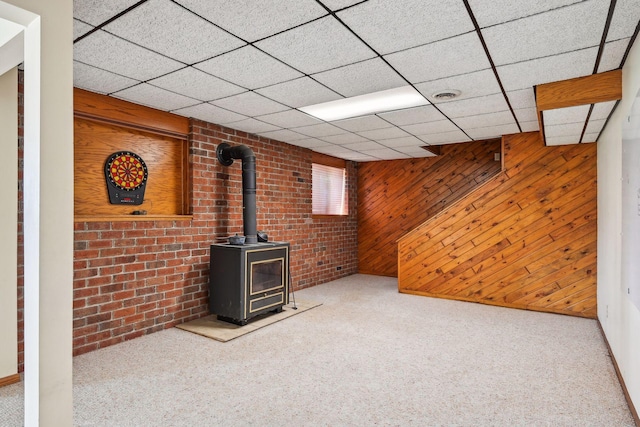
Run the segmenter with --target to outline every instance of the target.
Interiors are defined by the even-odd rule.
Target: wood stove
[[[288,303],[289,287],[289,243],[267,242],[266,233],[258,234],[256,216],[256,158],[252,150],[244,145],[231,146],[225,142],[216,146],[216,154],[219,162],[226,167],[232,165],[235,159],[242,159],[243,221],[244,239],[233,239],[234,243],[242,242],[244,244],[211,244],[209,296],[210,312],[217,315],[218,319],[244,326],[249,319],[270,311],[282,311],[282,307]]]
[[[210,312],[217,315],[218,319],[240,325],[244,325],[253,317],[272,311],[279,312],[289,301],[289,243],[273,242],[265,242],[253,244],[236,245],[228,244],[211,244],[209,299]]]

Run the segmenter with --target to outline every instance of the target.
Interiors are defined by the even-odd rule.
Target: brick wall
[[[80,354],[174,326],[180,323],[207,315],[209,245],[236,233],[242,234],[241,160],[228,167],[221,166],[215,157],[215,148],[219,143],[244,144],[253,149],[257,158],[257,228],[268,233],[270,240],[287,241],[291,243],[291,273],[294,289],[309,287],[357,272],[356,165],[348,161],[350,212],[348,217],[315,219],[311,214],[311,151],[279,142],[197,120],[192,120],[190,133],[191,191],[192,220],[87,222],[75,222],[74,281],[74,355]],[[24,360],[20,341],[20,361]]]

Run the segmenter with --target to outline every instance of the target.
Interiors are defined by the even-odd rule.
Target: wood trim
[[[315,152],[312,152],[312,163],[316,163],[337,168],[346,168],[346,160],[327,155]]]
[[[535,87],[537,110],[540,111],[618,100],[622,98],[622,70],[618,69],[602,73],[555,82],[539,85]]]
[[[2,387],[20,382],[21,379],[20,374],[16,373],[16,374],[11,375],[1,378],[0,379],[0,387]]]
[[[160,220],[158,221],[169,220],[187,220],[189,221],[193,219],[193,215],[111,215],[91,216],[83,215],[74,217],[74,222],[112,222],[135,221],[153,221]]]
[[[640,417],[632,401],[618,365],[614,354],[609,343],[601,323],[598,318],[596,319],[601,333],[609,354],[611,358],[614,368],[627,403],[632,416],[634,419],[636,426],[640,427]]]
[[[350,214],[343,214],[345,215],[339,214],[332,215],[328,214],[312,214],[312,218],[315,219],[321,220],[342,219],[350,216],[348,215]]]
[[[74,88],[74,116],[93,120],[156,133],[186,140],[189,132],[189,119],[178,115],[131,103],[126,101],[76,88]]]
[[[185,142],[182,146],[182,172],[183,170],[182,179],[182,191],[181,195],[182,199],[182,207],[181,214],[187,215],[192,213],[191,208],[192,190],[192,174],[189,161],[189,144]]]
[[[496,301],[479,301],[475,298],[456,295],[449,295],[409,289],[400,289],[399,287],[398,292],[404,294],[421,296],[458,301],[468,302],[514,309],[550,313],[570,316],[573,317],[592,318],[593,317],[579,312],[574,314],[574,313],[559,312],[553,308],[543,307],[534,307],[524,304],[512,304],[506,305],[503,303]]]

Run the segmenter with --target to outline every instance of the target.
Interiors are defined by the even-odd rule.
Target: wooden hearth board
[[[248,324],[244,326],[240,326],[217,320],[217,315],[211,315],[192,321],[177,325],[176,327],[200,335],[222,342],[226,342],[292,316],[322,305],[322,303],[307,301],[297,301],[297,310],[293,310],[293,303],[283,306],[283,311],[279,313],[272,313],[258,316],[250,320]]]

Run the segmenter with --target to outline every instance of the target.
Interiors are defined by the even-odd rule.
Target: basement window
[[[348,200],[346,176],[346,161],[339,159],[335,159],[336,161],[318,158],[314,152],[314,161],[312,164],[312,211],[313,215],[348,215]]]

